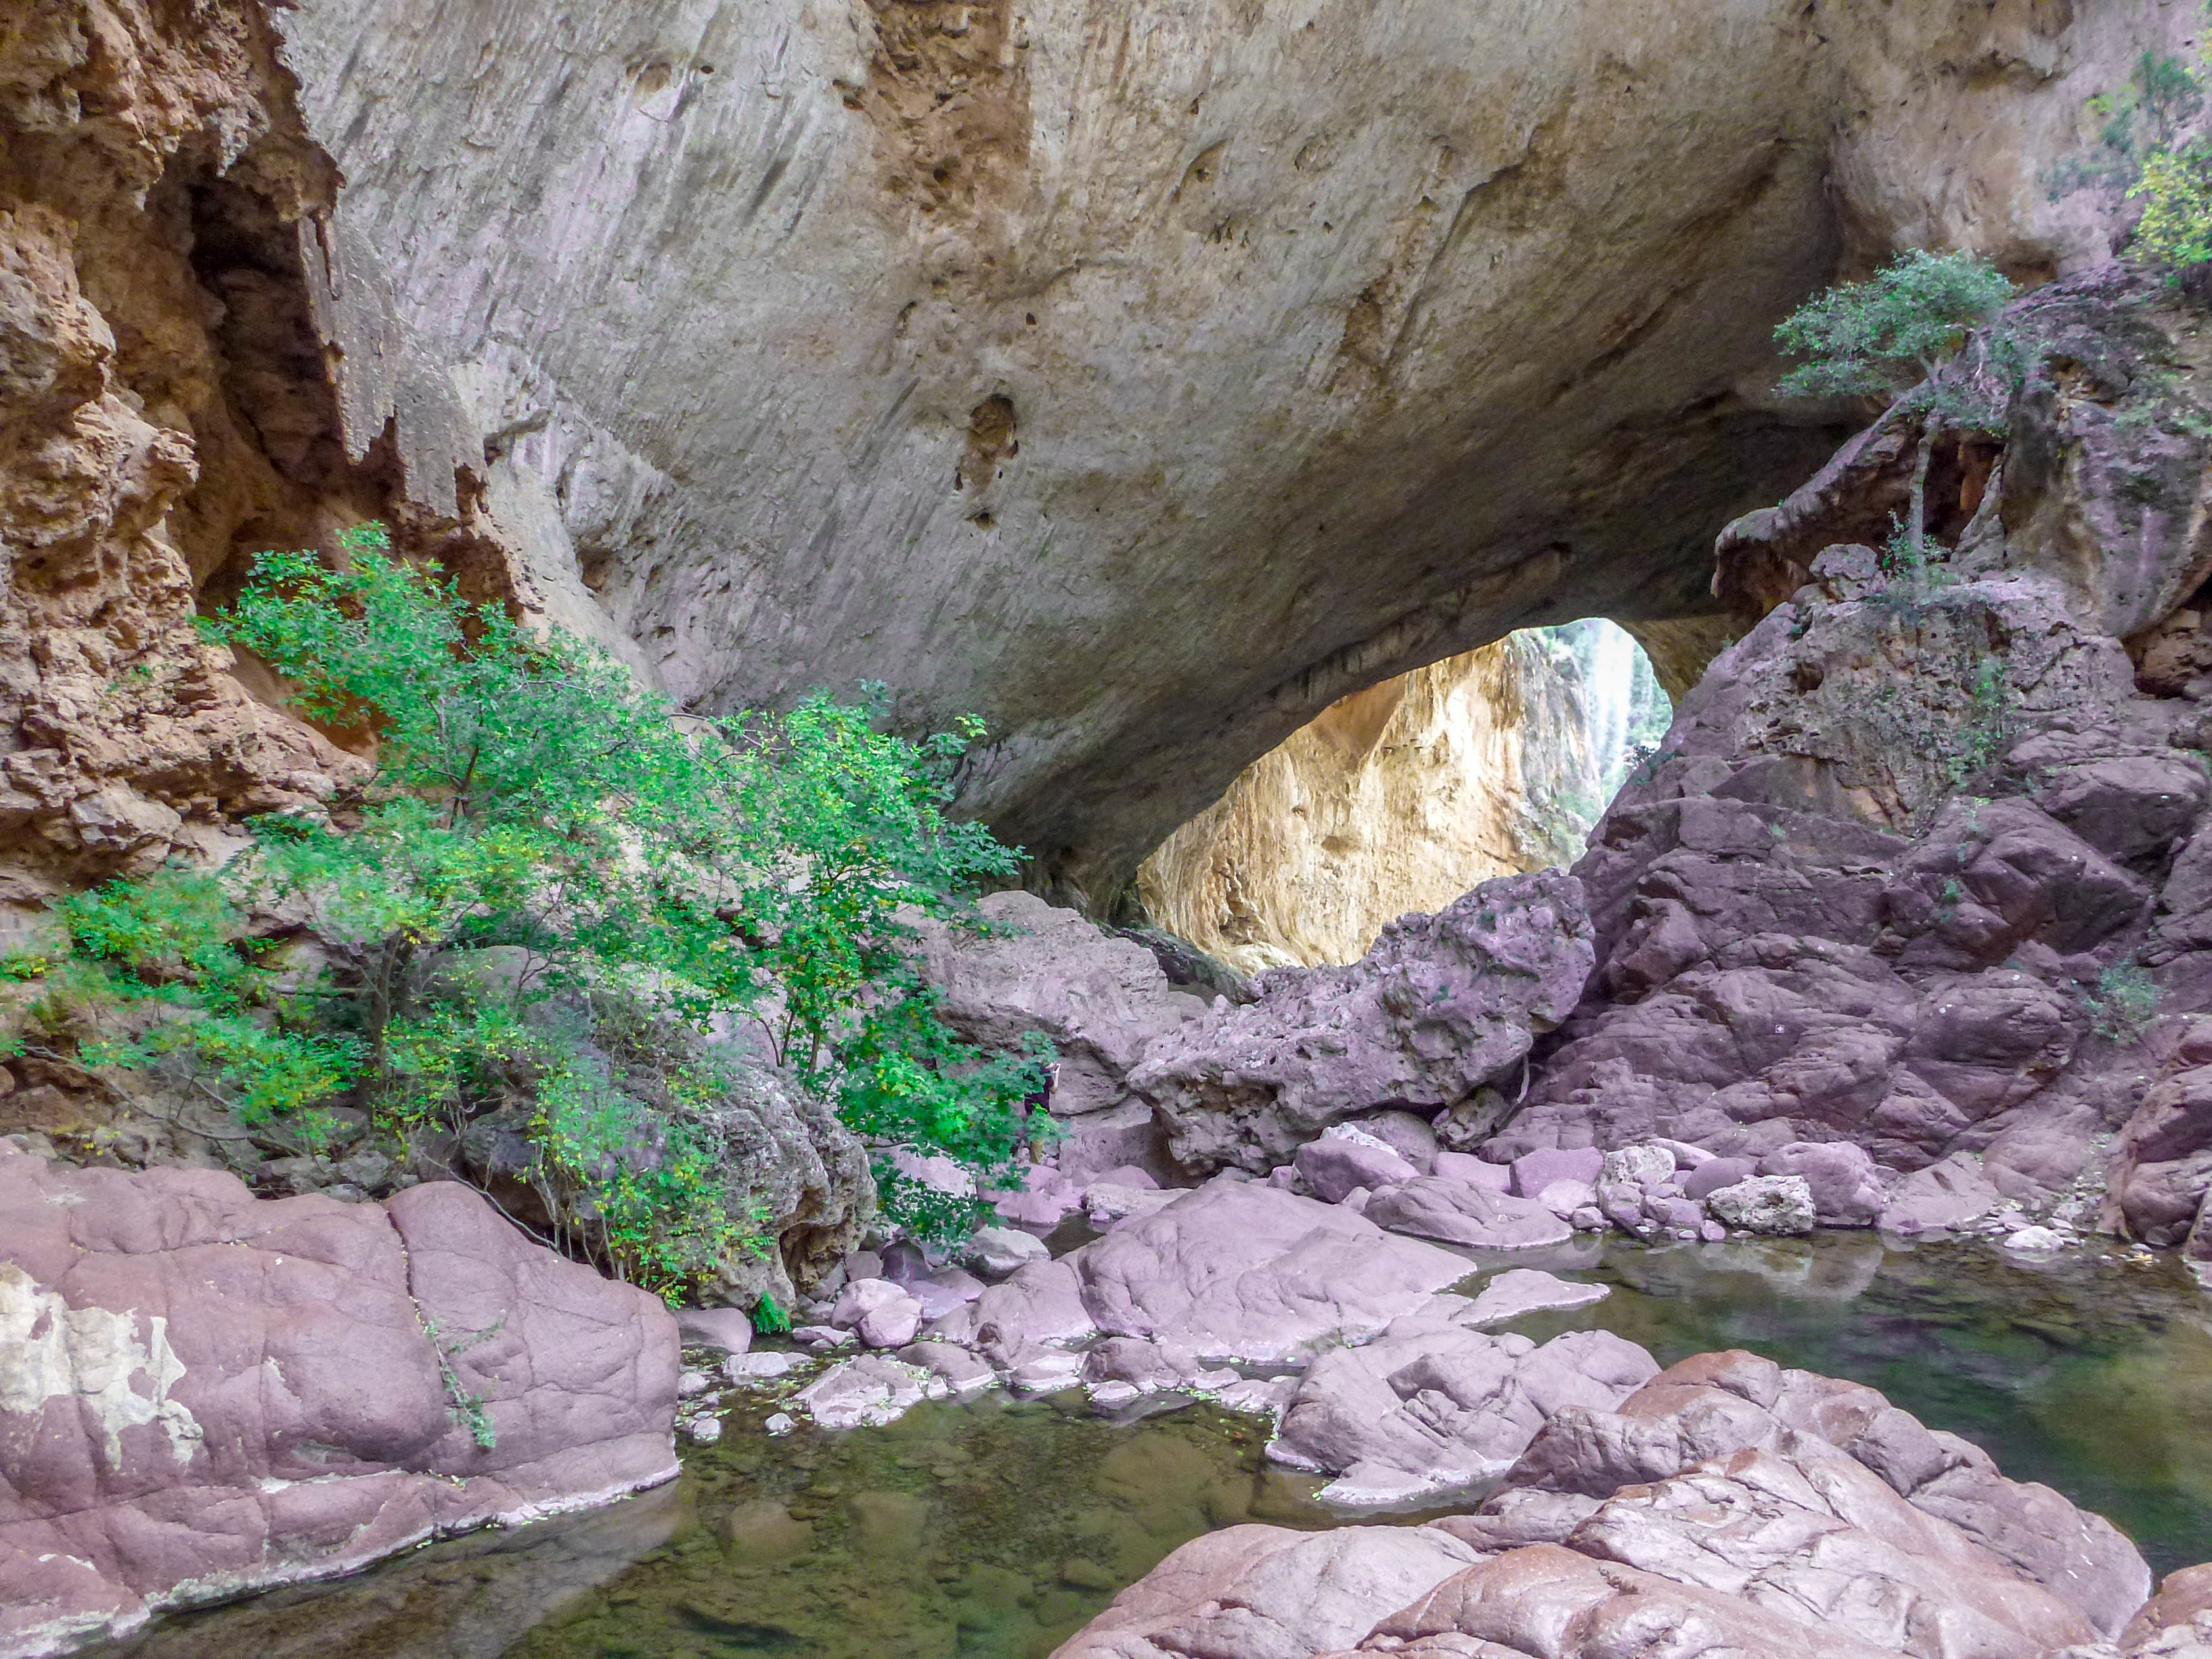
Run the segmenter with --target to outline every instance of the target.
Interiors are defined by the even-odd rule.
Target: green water
[[[164,1623],[140,1638],[99,1650],[109,1659],[1040,1659],[1175,1547],[1205,1530],[1249,1520],[1313,1528],[1364,1517],[1332,1514],[1311,1498],[1317,1481],[1268,1468],[1259,1424],[1200,1406],[1116,1426],[1085,1414],[1078,1397],[1018,1405],[995,1395],[964,1404],[930,1404],[884,1429],[767,1437],[759,1426],[775,1403],[755,1396],[730,1414],[720,1443],[688,1451],[680,1482],[599,1514],[434,1546],[331,1586],[304,1587]],[[1960,1243],[1893,1251],[1864,1233],[1795,1241],[1646,1249],[1626,1244],[1505,1260],[1607,1282],[1615,1294],[1590,1308],[1522,1322],[1531,1337],[1601,1325],[1644,1344],[1663,1363],[1727,1346],[1873,1384],[1927,1421],[1977,1440],[2014,1477],[2044,1480],[2122,1525],[2160,1571],[2212,1557],[2212,1308],[2178,1263],[2095,1247],[2043,1267],[2007,1261],[1992,1246]]]

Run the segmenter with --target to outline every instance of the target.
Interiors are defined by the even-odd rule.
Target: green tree
[[[325,822],[277,816],[255,821],[253,847],[218,873],[174,869],[63,901],[68,940],[18,1041],[74,1030],[94,1060],[145,1066],[174,1058],[249,1131],[290,1151],[320,1145],[326,1107],[358,1103],[395,1137],[428,1126],[460,1133],[485,1112],[521,1114],[535,1160],[529,1173],[565,1226],[562,1243],[613,1271],[673,1292],[703,1273],[757,1220],[729,1208],[716,1102],[731,1085],[731,1023],[756,1021],[781,1060],[884,1152],[902,1143],[954,1156],[987,1187],[1012,1175],[1042,1055],[986,1054],[954,1036],[914,969],[913,912],[958,918],[977,883],[1012,872],[1019,854],[949,813],[951,769],[978,727],[912,740],[878,729],[879,698],[855,707],[817,692],[784,715],[688,718],[603,654],[560,634],[533,640],[505,614],[392,557],[377,526],[349,532],[343,568],[306,553],[264,554],[234,610],[208,624],[213,635],[253,649],[286,678],[303,714],[374,733],[374,778]],[[888,1207],[945,1225],[966,1218],[903,1187],[885,1164]],[[303,974],[273,916],[303,923],[323,966]]]
[[[1778,326],[1775,338],[1785,353],[1808,360],[1784,377],[1778,389],[1788,396],[1872,395],[1906,398],[1918,408],[1922,428],[1911,481],[1905,534],[1915,562],[1925,560],[1925,486],[1942,403],[1936,381],[1938,371],[1959,354],[1976,328],[1989,321],[2014,294],[2014,285],[1986,261],[1972,252],[1935,253],[1915,249],[1902,254],[1867,281],[1835,286],[1808,301]]]

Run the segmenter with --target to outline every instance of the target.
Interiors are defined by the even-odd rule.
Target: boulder
[[[854,1331],[862,1343],[872,1349],[901,1348],[912,1341],[925,1316],[925,1304],[908,1291],[887,1279],[872,1279],[849,1285],[841,1296],[829,1319],[834,1328]]]
[[[1659,1370],[1647,1352],[1606,1332],[1573,1333],[1539,1346],[1519,1335],[1490,1336],[1466,1328],[1472,1317],[1463,1309],[1453,1314],[1418,1315],[1399,1322],[1372,1344],[1323,1354],[1300,1380],[1268,1455],[1277,1461],[1337,1476],[1323,1494],[1332,1502],[1353,1504],[1395,1504],[1492,1479],[1511,1468],[1553,1413],[1568,1405],[1611,1407]]]
[[[1606,1285],[1564,1280],[1551,1273],[1534,1269],[1515,1268],[1497,1274],[1486,1282],[1460,1322],[1474,1328],[1501,1323],[1538,1311],[1570,1309],[1601,1301],[1612,1292]]]
[[[1872,1225],[1888,1204],[1887,1190],[1870,1154],[1850,1142],[1796,1142],[1778,1149],[1759,1160],[1756,1171],[1761,1176],[1796,1176],[1804,1180],[1811,1194],[1816,1219],[1824,1225],[1854,1227]]]
[[[1729,1227],[1760,1235],[1782,1236],[1808,1233],[1815,1227],[1815,1212],[1811,1188],[1803,1177],[1796,1176],[1762,1176],[1750,1177],[1709,1194],[1705,1202],[1713,1217]]]
[[[964,1258],[967,1266],[987,1279],[1005,1279],[1027,1264],[1048,1260],[1050,1252],[1042,1239],[1019,1229],[994,1226],[979,1229],[968,1242]]]
[[[1543,1148],[1524,1153],[1510,1161],[1511,1190],[1517,1196],[1537,1197],[1548,1187],[1563,1180],[1594,1188],[1602,1170],[1605,1155],[1594,1146],[1569,1149]]]
[[[754,1334],[750,1315],[743,1310],[732,1308],[690,1308],[678,1310],[675,1315],[679,1341],[684,1348],[701,1348],[731,1356],[743,1355],[749,1351]]]
[[[435,1535],[599,1503],[672,1477],[678,1340],[675,1322],[659,1300],[532,1244],[465,1185],[434,1182],[406,1189],[381,1206],[312,1196],[258,1201],[234,1176],[210,1170],[72,1169],[0,1146],[0,1328],[16,1348],[0,1399],[0,1445],[13,1510],[0,1524],[0,1649],[27,1652],[137,1626],[154,1610],[343,1571]]]
[[[1571,1236],[1571,1227],[1542,1203],[1441,1176],[1423,1176],[1404,1182],[1376,1194],[1363,1208],[1365,1218],[1388,1231],[1474,1248],[1511,1250],[1565,1243]]]
[[[1362,1341],[1470,1272],[1468,1261],[1435,1247],[1389,1235],[1360,1215],[1262,1184],[1218,1178],[1149,1216],[1127,1224],[1065,1258],[1079,1283],[1082,1304],[1103,1333],[1181,1344],[1204,1359],[1273,1362],[1302,1359],[1335,1343]]]
[[[1684,1176],[1683,1182],[1685,1194],[1692,1200],[1702,1200],[1721,1188],[1731,1186],[1759,1172],[1758,1160],[1746,1158],[1713,1158]]]
[[[1073,1116],[1103,1111],[1124,1100],[1127,1074],[1153,1040],[1205,1012],[1206,1000],[1171,986],[1152,951],[1026,891],[1012,890],[985,896],[976,905],[986,925],[981,931],[932,919],[919,919],[924,978],[940,993],[939,1012],[960,1035],[990,1049],[1013,1050],[1032,1032],[1050,1039],[1057,1054],[1048,1103],[1054,1115]]]
[[[1333,1123],[1387,1106],[1437,1112],[1454,1105],[1493,1079],[1518,1072],[1537,1035],[1556,1027],[1578,998],[1592,963],[1590,935],[1578,884],[1556,870],[1488,881],[1434,915],[1408,915],[1388,925],[1362,961],[1345,967],[1273,970],[1257,979],[1254,1003],[1219,1008],[1154,1040],[1128,1078],[1133,1088],[1156,1104],[1175,1161],[1196,1174],[1230,1165],[1263,1176]]]
[[[1383,1142],[1423,1175],[1434,1173],[1440,1150],[1437,1133],[1427,1120],[1409,1111],[1394,1109],[1368,1114],[1356,1120],[1352,1126]]]
[[[1388,1146],[1363,1134],[1330,1132],[1297,1149],[1292,1165],[1318,1198],[1326,1202],[1341,1203],[1354,1188],[1364,1188],[1372,1192],[1417,1177],[1419,1170]]]
[[[1429,1173],[1498,1191],[1510,1190],[1512,1174],[1507,1166],[1488,1163],[1469,1153],[1439,1152]]]
[[[1962,1152],[1906,1176],[1898,1182],[1877,1221],[1882,1230],[1905,1235],[1957,1229],[1994,1213],[2002,1204],[2002,1197],[1982,1173],[1978,1158]]]
[[[1176,1550],[1058,1650],[1054,1659],[1296,1659],[1351,1647],[1383,1618],[1476,1559],[1475,1552],[1455,1539],[1428,1528],[1349,1528],[1316,1534],[1248,1523],[1201,1534]]]
[[[1929,1431],[1872,1390],[1732,1352],[1700,1355],[1646,1380],[1608,1408],[1556,1402],[1503,1485],[1473,1510],[1413,1528],[1348,1527],[1320,1534],[1349,1553],[1414,1531],[1448,1537],[1471,1558],[1359,1632],[1286,1628],[1267,1566],[1290,1542],[1216,1532],[1173,1554],[1062,1650],[1100,1659],[1299,1659],[1316,1651],[1433,1659],[1626,1659],[1626,1656],[1836,1659],[2183,1659],[2212,1626],[2212,1568],[2176,1573],[2148,1606],[2148,1572],[2124,1537],[2043,1488],[2007,1481],[1966,1443]],[[1322,1362],[1368,1377],[1365,1425],[1355,1407],[1317,1425],[1324,1435],[1404,1437],[1424,1453],[1441,1438],[1419,1425],[1455,1422],[1454,1387],[1471,1395],[1485,1358],[1498,1375],[1504,1343],[1474,1351],[1451,1321],[1453,1297],[1375,1346],[1428,1339],[1440,1358],[1419,1375],[1400,1371],[1412,1397],[1376,1383],[1356,1349]],[[1510,1382],[1492,1392],[1504,1415],[1528,1415]],[[1294,1402],[1284,1431],[1315,1432]],[[1517,1357],[1523,1387],[1534,1354]]]

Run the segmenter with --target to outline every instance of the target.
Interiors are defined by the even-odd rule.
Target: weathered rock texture
[[[1367,956],[1348,967],[1275,969],[1255,981],[1256,1001],[1224,1009],[1154,1039],[1127,1079],[1133,1091],[1154,1104],[1172,1159],[1193,1174],[1231,1165],[1263,1175],[1333,1122],[1378,1108],[1408,1108],[1433,1117],[1473,1099],[1484,1085],[1519,1074],[1537,1034],[1556,1027],[1579,994],[1592,962],[1589,927],[1577,883],[1555,871],[1486,882],[1435,915],[1407,915],[1389,925]]]
[[[1612,1409],[1563,1404],[1480,1509],[1425,1526],[1474,1551],[1477,1559],[1454,1571],[1396,1528],[1331,1532],[1325,1554],[1292,1532],[1253,1527],[1201,1538],[1176,1553],[1060,1650],[1069,1659],[1279,1659],[1322,1653],[1395,1653],[1454,1659],[1618,1659],[1634,1655],[1804,1655],[1824,1659],[2048,1659],[2123,1632],[2133,1654],[2160,1629],[2185,1632],[2202,1595],[2179,1574],[2140,1615],[2149,1572],[2125,1538],[2045,1488],[2007,1480],[1967,1442],[1928,1430],[1872,1390],[1732,1353],[1700,1355],[1652,1378]],[[1430,1581],[1403,1605],[1350,1638],[1343,1636],[1411,1577]]]
[[[1531,631],[1399,677],[1341,700],[1243,771],[1222,799],[1170,836],[1139,870],[1136,896],[1154,921],[1243,971],[1352,962],[1366,952],[1384,925],[1402,914],[1439,911],[1481,880],[1570,862],[1601,801],[1582,678],[1565,648]]]
[[[343,281],[330,213],[337,183],[329,156],[304,134],[262,9],[242,0],[178,9],[124,0],[70,0],[12,15],[0,38],[0,927],[13,933],[35,902],[71,882],[153,868],[171,853],[212,853],[240,816],[280,809],[310,811],[362,763],[318,732],[275,710],[269,675],[197,636],[195,609],[238,580],[242,556],[270,545],[331,545],[337,530],[371,515],[390,519],[408,551],[442,557],[482,596],[512,591],[502,554],[473,531],[450,457],[413,467],[386,431],[392,384],[416,360],[397,339],[376,340],[373,284]],[[343,319],[354,319],[352,362],[333,345]]]
[[[1751,516],[1723,537],[1717,587],[1748,606],[1779,600],[1687,699],[1656,764],[1621,793],[1581,863],[1602,965],[1492,1158],[1547,1146],[1621,1146],[1659,1136],[1753,1159],[1797,1141],[1856,1140],[1898,1170],[1976,1152],[2002,1193],[2045,1201],[2104,1173],[2097,1149],[2143,1104],[2113,1180],[2118,1220],[2166,1243],[2186,1233],[2212,1170],[2212,1121],[2195,1109],[2193,1016],[2212,1004],[2199,824],[2206,802],[2208,654],[2191,596],[2212,571],[2205,529],[2207,360],[2202,314],[2169,301],[2156,282],[2109,267],[2020,301],[2004,320],[2030,358],[2024,386],[1996,394],[1990,430],[1943,433],[1933,486],[1936,568],[1926,577],[1887,576],[1861,538],[1902,498],[1917,424],[1894,410],[1782,507]],[[1955,371],[1962,399],[1977,369]]]
[[[671,1477],[678,1348],[673,1319],[655,1298],[531,1244],[460,1183],[421,1185],[377,1207],[315,1197],[256,1201],[234,1177],[213,1171],[71,1170],[0,1146],[0,1652],[51,1653],[94,1632],[131,1629],[153,1611],[345,1571],[431,1535],[599,1502]]]
[[[1668,1],[1638,9],[1311,5],[1224,9],[1175,0],[718,7],[602,0],[518,16],[487,0],[370,0],[275,11],[309,125],[345,174],[333,246],[389,266],[398,337],[444,365],[459,410],[393,390],[403,455],[452,440],[552,613],[626,644],[684,700],[714,708],[867,676],[889,680],[915,718],[975,709],[1001,735],[970,770],[968,799],[1058,878],[1101,900],[1252,760],[1346,694],[1536,622],[1698,612],[1712,526],[1803,477],[1836,437],[1765,403],[1771,324],[1838,266],[1899,244],[1975,246],[2033,273],[2101,259],[2106,239],[2086,198],[2049,202],[2039,171],[2089,136],[2081,104],[2193,21],[2186,6]]]

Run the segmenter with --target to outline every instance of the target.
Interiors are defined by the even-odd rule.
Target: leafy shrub
[[[1925,566],[1925,486],[1939,421],[1985,426],[1999,418],[1978,398],[1967,407],[1964,391],[1945,392],[1937,373],[1965,348],[1975,330],[1995,315],[2014,293],[2012,283],[1981,257],[1964,251],[1944,254],[1909,250],[1867,281],[1838,285],[1813,298],[1778,326],[1774,337],[1784,352],[1808,360],[1784,377],[1777,388],[1785,396],[1809,397],[1879,395],[1903,398],[1921,415],[1921,432],[1904,532],[1916,566]],[[2000,379],[2017,380],[2016,368],[2001,360]],[[1997,342],[1996,358],[2009,359],[2014,353]]]
[[[2140,1039],[2157,1013],[2160,1001],[2160,989],[2148,972],[2138,966],[2119,965],[2102,970],[2096,990],[2087,996],[2092,1026],[2096,1033],[2117,1043],[2131,1043]]]
[[[22,1037],[76,1037],[93,1060],[143,1066],[176,1055],[200,1088],[276,1146],[319,1147],[331,1105],[361,1104],[392,1134],[431,1127],[459,1132],[483,1112],[520,1108],[541,1188],[572,1252],[672,1295],[750,1237],[759,1218],[732,1212],[715,1103],[728,1088],[726,1036],[738,1020],[758,1022],[781,1060],[880,1148],[902,1143],[955,1158],[988,1186],[1010,1175],[1048,1052],[993,1056],[957,1040],[915,972],[906,909],[951,916],[979,880],[1012,872],[1018,854],[946,813],[951,768],[979,727],[911,740],[877,730],[879,708],[812,694],[787,714],[689,719],[603,654],[564,635],[532,640],[505,615],[392,557],[380,528],[349,532],[343,569],[305,553],[264,554],[233,611],[206,624],[213,636],[253,649],[290,682],[295,704],[311,719],[373,732],[378,764],[371,784],[331,821],[274,816],[254,822],[252,848],[218,873],[172,869],[63,901],[69,952],[49,965]],[[887,1207],[917,1211],[908,1184],[890,1181]],[[948,1227],[968,1218],[938,1202],[922,1219]],[[303,920],[286,939],[270,916]]]

